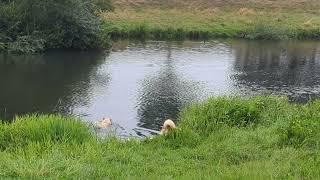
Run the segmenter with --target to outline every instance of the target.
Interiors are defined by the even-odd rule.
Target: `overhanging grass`
[[[88,126],[76,120],[57,116],[34,116],[24,117],[12,124],[0,124],[0,177],[38,177],[65,178],[69,177],[80,178],[101,178],[106,177],[118,179],[129,178],[165,178],[196,179],[203,178],[210,179],[214,178],[233,179],[268,179],[273,178],[306,179],[317,179],[320,175],[320,155],[319,151],[320,133],[320,100],[304,105],[289,104],[286,98],[270,97],[258,97],[249,99],[235,98],[214,98],[202,103],[193,105],[182,112],[180,118],[179,129],[165,137],[156,137],[139,141],[132,140],[124,142],[113,138],[97,141],[95,137],[91,134]]]

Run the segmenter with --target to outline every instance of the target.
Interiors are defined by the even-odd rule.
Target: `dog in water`
[[[169,119],[165,121],[160,131],[160,135],[167,135],[168,133],[169,132],[175,129],[176,129],[176,125],[175,124],[172,120]]]
[[[103,118],[102,120],[97,122],[96,127],[100,129],[104,129],[107,128],[112,125],[112,119],[110,118]]]

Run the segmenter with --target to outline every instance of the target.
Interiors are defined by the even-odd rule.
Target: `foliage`
[[[44,39],[39,38],[35,36],[31,35],[32,36],[18,36],[15,41],[12,42],[8,44],[8,47],[9,51],[19,53],[33,53],[41,51],[43,51],[45,46],[44,43],[45,43]]]
[[[102,43],[98,37],[100,30],[100,20],[96,12],[99,7],[93,1],[77,0],[49,0],[45,1],[37,0],[25,0],[23,1],[14,0],[10,1],[4,1],[0,2],[0,29],[6,38],[7,39],[0,39],[1,43],[6,43],[9,51],[25,53],[40,51],[51,48],[69,48],[84,49],[100,47],[101,43]],[[105,5],[111,6],[106,0]]]

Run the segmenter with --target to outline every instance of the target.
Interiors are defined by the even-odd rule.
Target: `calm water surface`
[[[9,55],[0,54],[0,115],[1,119],[11,120],[15,115],[21,115],[31,113],[60,113],[66,115],[76,115],[89,122],[94,122],[104,117],[112,117],[115,123],[114,128],[117,134],[124,136],[147,136],[158,130],[165,119],[170,118],[175,119],[182,108],[191,103],[200,101],[212,96],[233,95],[287,95],[291,101],[303,102],[320,97],[320,42],[304,41],[276,42],[234,40],[218,41],[196,42],[192,41],[180,42],[163,42],[149,41],[145,43],[140,43],[124,41],[116,43],[110,53],[93,51],[89,52],[63,51],[55,51],[40,55],[25,56]]]

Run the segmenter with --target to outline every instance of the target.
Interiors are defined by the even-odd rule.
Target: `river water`
[[[24,56],[3,54],[0,55],[0,118],[6,120],[12,120],[15,115],[38,113],[42,114],[55,113],[78,116],[85,121],[93,123],[104,117],[111,117],[114,123],[115,131],[118,135],[139,137],[148,136],[159,130],[163,121],[168,118],[177,119],[179,111],[189,104],[203,100],[213,96],[236,95],[244,96],[265,95],[284,95],[294,102],[303,103],[320,97],[320,42],[310,41],[257,41],[235,40],[214,40],[209,42],[197,41],[171,42],[152,41],[142,42],[119,41],[115,43],[111,52],[91,51],[87,52],[71,51],[51,51],[45,54]]]

